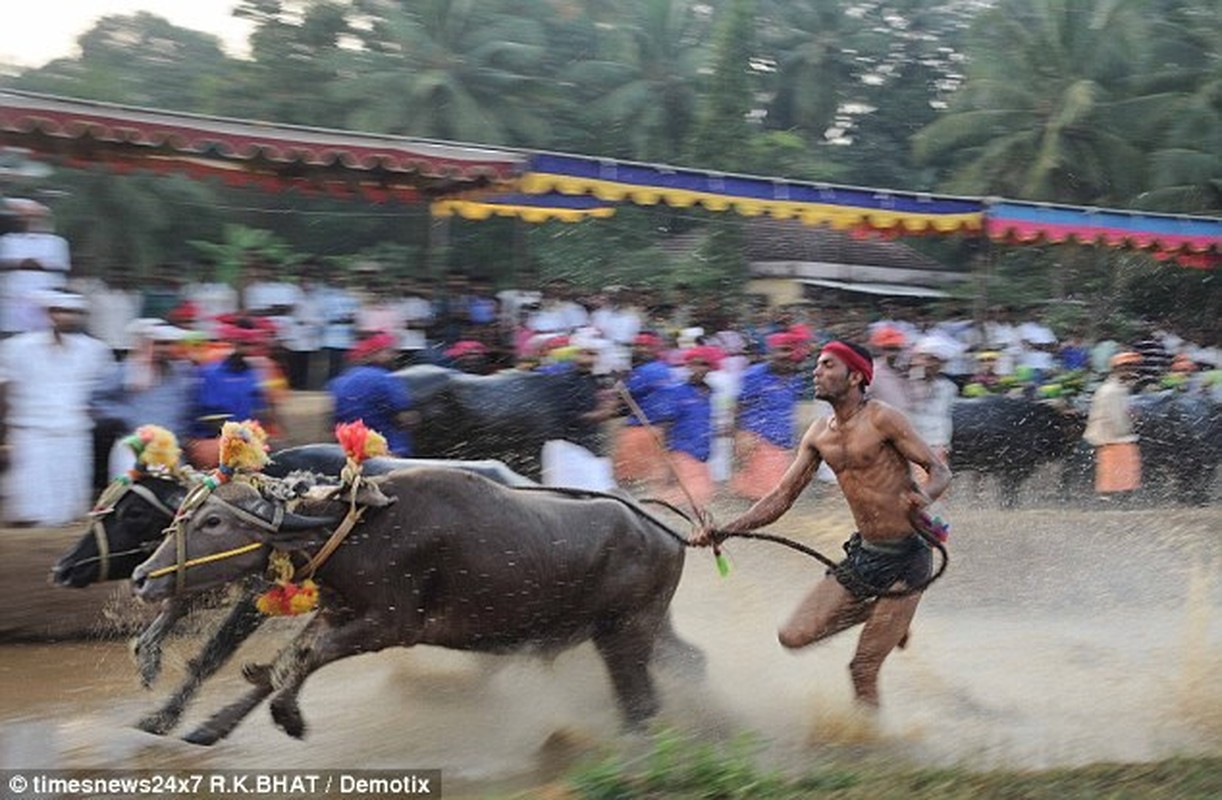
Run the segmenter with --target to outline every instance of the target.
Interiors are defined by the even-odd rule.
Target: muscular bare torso
[[[869,401],[843,423],[830,416],[814,422],[803,440],[802,447],[813,447],[822,461],[826,462],[835,474],[848,503],[859,531],[864,539],[881,542],[905,537],[913,531],[909,516],[910,506],[904,494],[913,487],[909,462],[892,443],[887,415],[899,412],[877,401]]]

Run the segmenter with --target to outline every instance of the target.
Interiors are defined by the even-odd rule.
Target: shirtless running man
[[[931,550],[915,531],[911,518],[939,497],[948,487],[952,475],[899,410],[865,395],[873,373],[870,354],[859,346],[835,340],[822,349],[814,370],[815,396],[832,404],[833,415],[815,421],[804,435],[795,458],[777,486],[736,519],[720,528],[726,532],[745,532],[771,524],[789,510],[824,460],[833,469],[859,529],[845,546],[846,558],[811,590],[778,633],[779,643],[788,648],[802,648],[865,621],[850,671],[857,700],[871,707],[878,707],[878,675],[884,659],[905,637],[921,596],[920,592],[898,597],[879,597],[880,593],[924,584],[931,573]],[[695,545],[713,544],[716,535],[710,522],[692,539]],[[915,483],[910,465],[920,466],[929,476],[923,487]]]

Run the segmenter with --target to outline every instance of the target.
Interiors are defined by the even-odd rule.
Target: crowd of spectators
[[[159,423],[179,434],[199,467],[215,461],[215,432],[225,418],[258,418],[277,439],[277,408],[290,390],[331,391],[337,420],[357,416],[382,420],[398,455],[411,454],[412,400],[386,380],[395,368],[428,363],[480,375],[505,370],[580,373],[591,387],[568,441],[615,459],[615,476],[627,479],[636,469],[658,482],[666,478],[630,454],[653,446],[630,429],[652,420],[667,431],[672,470],[704,495],[723,482],[745,496],[757,496],[784,466],[794,445],[795,405],[812,399],[810,368],[819,347],[834,337],[868,344],[876,357],[871,395],[904,410],[924,439],[943,455],[951,445],[950,408],[956,398],[1002,393],[1061,403],[1084,412],[1118,352],[1139,356],[1132,392],[1174,390],[1222,398],[1216,331],[1175,331],[1150,323],[1129,340],[1106,333],[1088,341],[1081,331],[1055,331],[1037,317],[1004,308],[991,309],[983,318],[931,314],[926,307],[870,303],[820,306],[807,301],[778,307],[756,302],[739,309],[720,301],[699,301],[681,285],[666,293],[619,284],[586,291],[566,279],[522,280],[518,288],[498,288],[488,279],[453,274],[442,280],[401,280],[372,262],[341,270],[309,260],[291,277],[255,256],[243,266],[236,286],[199,271],[163,270],[139,287],[122,274],[71,280],[66,242],[52,233],[45,207],[22,205],[26,229],[0,237],[0,325],[6,338],[3,365],[8,391],[6,444],[63,433],[30,426],[45,415],[39,400],[53,394],[65,418],[94,420],[95,481],[122,468],[122,456],[109,460],[104,444],[144,423]],[[625,417],[620,440],[601,449],[587,433],[612,417]],[[632,409],[609,391],[622,378],[639,403]],[[9,481],[9,519],[25,483]],[[56,381],[89,384],[70,396],[55,389]],[[75,360],[53,358],[67,343],[80,344]],[[733,475],[735,461],[755,464],[755,474]],[[23,367],[35,358],[45,370]]]

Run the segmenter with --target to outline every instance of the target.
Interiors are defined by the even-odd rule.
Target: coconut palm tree
[[[504,145],[545,145],[548,125],[531,101],[531,93],[541,91],[543,84],[537,69],[547,53],[542,28],[534,18],[501,13],[506,3],[469,0],[422,0],[412,3],[365,3],[367,14],[357,32],[363,47],[342,78],[331,85],[331,95],[347,106],[345,121],[350,128],[408,135]]]
[[[682,154],[685,141],[696,118],[698,99],[709,61],[711,7],[688,0],[633,0],[624,3],[616,20],[602,23],[606,34],[600,42],[602,53],[571,68],[572,81],[593,96],[588,111],[610,146],[603,152],[623,158],[674,163]]]
[[[1149,188],[1133,201],[1138,207],[1164,211],[1215,214],[1222,212],[1222,48],[1222,18],[1217,0],[1166,0],[1158,5],[1161,13],[1152,21],[1144,61],[1149,65],[1141,86],[1164,100],[1159,107],[1139,118],[1152,121],[1148,165]]]
[[[839,108],[853,93],[862,66],[857,60],[860,31],[855,20],[847,15],[842,4],[811,0],[770,0],[761,4],[761,26],[760,37],[765,69],[775,69],[772,82],[774,89],[768,101],[766,122],[767,128],[779,130],[801,130],[809,140],[822,140],[824,133],[831,125]]]
[[[1114,113],[1134,99],[1130,83],[1145,28],[1138,0],[1005,0],[977,20],[968,44],[969,65],[963,87],[953,96],[950,111],[913,136],[916,158],[945,168],[945,190],[973,194],[993,194],[1024,199],[1087,204],[1124,202],[1143,184],[1142,153],[1125,127],[1115,124]]]

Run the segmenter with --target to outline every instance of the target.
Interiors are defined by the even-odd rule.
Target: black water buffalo
[[[541,475],[540,454],[546,440],[570,437],[583,409],[578,407],[579,399],[588,395],[579,385],[590,378],[573,372],[555,373],[507,371],[485,376],[473,375],[430,365],[418,365],[396,372],[411,393],[413,408],[420,412],[421,420],[414,435],[414,455],[433,458],[472,459],[490,458],[502,461],[514,470],[535,479]]]
[[[1178,502],[1197,505],[1208,505],[1222,451],[1222,405],[1205,396],[1173,391],[1137,395],[1131,401],[1142,462],[1143,483],[1148,494],[1161,495]]]
[[[1020,487],[1041,464],[1058,461],[1069,455],[1080,440],[1085,427],[1085,420],[1081,415],[1041,402],[1005,396],[988,396],[977,398],[956,400],[953,407],[953,433],[949,465],[955,474],[971,471],[998,477],[1001,502],[1005,507],[1016,504]]]
[[[113,505],[112,510],[91,520],[90,530],[52,567],[51,581],[58,586],[80,588],[102,581],[127,579],[135,567],[152,553],[189,489],[186,483],[165,478],[145,477],[133,484]],[[282,479],[293,473],[310,473],[321,478],[337,479],[347,460],[339,444],[321,443],[288,448],[272,453],[263,474]],[[494,460],[403,459],[386,457],[369,459],[363,465],[364,475],[381,475],[400,469],[426,468],[455,468],[479,474],[508,486],[534,485],[534,481],[509,469],[504,463]]]
[[[60,586],[83,587],[99,581],[126,579],[156,548],[189,489],[187,483],[166,478],[146,477],[134,483],[114,502],[112,510],[91,520],[90,530],[54,566],[51,580]],[[139,721],[140,728],[152,733],[165,733],[176,724],[183,710],[204,683],[260,625],[265,617],[255,608],[256,587],[250,587],[237,598],[233,608],[196,659],[189,662],[186,677],[161,709]],[[274,452],[264,473],[275,478],[338,476],[346,461],[339,444],[313,444]],[[170,600],[133,644],[142,685],[150,686],[160,673],[162,644],[175,625],[195,607],[192,598]],[[364,475],[379,475],[402,469],[443,468],[467,471],[510,486],[536,485],[497,461],[454,461],[430,459],[373,458],[364,462]]]
[[[468,651],[554,653],[591,639],[606,663],[621,711],[629,725],[638,725],[659,707],[649,669],[658,641],[677,643],[667,612],[683,569],[685,541],[626,498],[608,495],[576,497],[560,491],[511,489],[475,475],[449,470],[417,470],[392,473],[368,482],[361,500],[370,504],[363,521],[316,573],[322,596],[319,612],[272,664],[245,670],[254,688],[187,738],[190,742],[211,743],[228,734],[256,705],[273,693],[272,717],[288,734],[300,737],[305,728],[296,697],[309,674],[337,659],[390,647],[427,644]],[[188,560],[259,542],[266,546],[186,569],[185,586],[196,591],[266,570],[271,550],[317,551],[347,506],[340,500],[305,501],[274,526],[284,509],[245,484],[220,486],[191,517],[184,536]],[[167,541],[132,576],[136,594],[151,601],[174,593],[177,575],[147,576],[177,563],[176,546]],[[270,531],[252,523],[250,515],[267,522]]]

